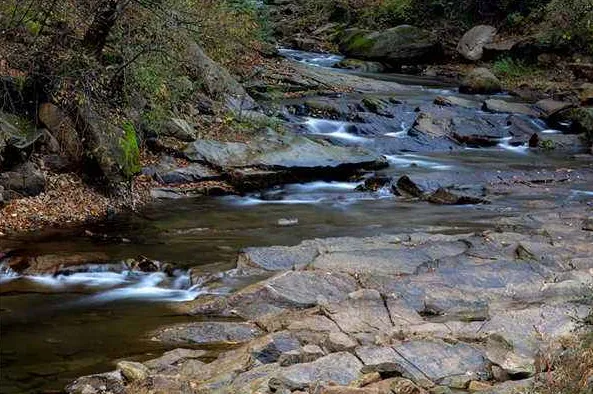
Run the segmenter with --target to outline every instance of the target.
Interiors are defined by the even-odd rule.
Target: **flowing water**
[[[559,204],[581,204],[590,202],[593,197],[593,185],[579,184],[533,197],[522,194],[499,196],[489,205],[461,206],[440,206],[398,198],[387,191],[363,192],[357,188],[363,181],[354,179],[347,182],[317,182],[282,186],[249,195],[167,201],[152,204],[136,214],[124,215],[110,221],[87,227],[1,239],[0,251],[11,249],[32,254],[102,252],[118,264],[90,267],[83,272],[69,272],[56,276],[19,276],[0,266],[1,369],[0,393],[49,392],[62,389],[69,380],[80,375],[112,370],[118,358],[141,360],[157,357],[167,347],[151,339],[150,332],[165,325],[196,320],[183,314],[182,303],[208,293],[229,293],[250,283],[232,272],[237,253],[242,247],[264,245],[294,245],[305,239],[349,235],[358,236],[419,231],[469,232],[490,228],[493,218],[511,217],[527,211],[546,210],[549,206],[535,207],[529,202],[534,198]],[[441,153],[385,153],[390,166],[379,175],[421,175],[434,180],[454,176],[471,181],[473,174],[531,170],[554,172],[558,168],[586,168],[592,164],[585,159],[570,159],[564,154],[536,152],[502,139],[497,145],[487,149],[467,149]],[[371,132],[355,122],[299,117],[294,119],[304,133],[330,138],[346,145],[360,145],[383,152],[388,141],[404,138],[415,117],[413,112],[399,117],[397,122]],[[173,274],[132,272],[122,261],[139,256],[169,263],[175,268]],[[341,60],[339,56],[285,51],[285,55],[316,66],[330,66]],[[447,86],[419,88],[414,100],[429,102]],[[197,277],[215,274],[219,279],[215,288],[190,278],[190,267]],[[542,122],[536,126],[546,133],[556,133]],[[404,77],[381,76],[392,80]],[[282,220],[293,225],[283,227]]]

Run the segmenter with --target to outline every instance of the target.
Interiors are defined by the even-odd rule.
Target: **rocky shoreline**
[[[204,393],[438,393],[461,392],[512,393],[544,383],[552,359],[563,350],[560,340],[589,331],[593,277],[591,208],[569,207],[551,212],[498,220],[490,231],[470,234],[418,233],[358,238],[313,239],[291,247],[248,248],[239,256],[236,270],[239,275],[267,275],[271,277],[228,296],[202,297],[192,303],[190,314],[209,315],[211,320],[168,327],[149,335],[155,340],[181,346],[159,358],[142,363],[121,361],[114,372],[79,378],[67,387],[67,393],[181,392]],[[182,346],[242,344],[239,348],[222,352],[214,361],[206,362],[207,351],[186,349]],[[223,320],[240,317],[244,322]],[[583,389],[592,388],[587,380]]]

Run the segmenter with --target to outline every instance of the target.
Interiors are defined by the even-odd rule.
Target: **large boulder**
[[[479,25],[466,32],[460,41],[457,47],[457,51],[465,58],[472,61],[476,61],[482,58],[484,50],[484,45],[492,42],[496,34],[496,28],[488,25]]]
[[[351,57],[382,62],[395,67],[432,61],[441,53],[441,46],[435,37],[428,31],[409,25],[402,25],[381,31],[370,31],[358,29],[349,29],[343,35],[339,45],[340,51],[346,55]]]
[[[229,72],[210,58],[196,42],[189,40],[189,43],[185,50],[186,65],[190,78],[202,84],[205,91],[212,99],[224,101],[230,109],[240,111],[246,109],[251,109],[257,106],[255,102],[248,94],[240,83],[233,78]]]
[[[461,93],[476,94],[492,94],[501,92],[502,88],[500,80],[488,69],[480,67],[473,70],[464,78],[459,89]]]
[[[335,146],[325,141],[318,141],[302,136],[269,132],[270,133],[249,143],[235,142],[223,142],[211,140],[198,140],[188,146],[185,152],[186,158],[193,162],[203,163],[215,168],[231,173],[231,181],[242,190],[266,187],[276,183],[302,181],[323,178],[345,178],[362,169],[372,169],[387,166],[384,158],[360,148]]]
[[[44,133],[36,130],[29,130],[24,121],[16,116],[6,114],[0,111],[0,169],[4,170],[23,161],[26,156],[25,152],[28,152],[34,144]]]
[[[28,162],[14,168],[10,171],[0,173],[0,184],[4,189],[4,196],[13,197],[11,198],[22,197],[35,196],[41,193],[45,190],[46,182],[44,175],[36,165],[30,162]]]
[[[74,123],[60,108],[53,104],[49,103],[44,103],[39,106],[38,116],[39,121],[45,125],[53,137],[55,137],[59,144],[60,150],[71,162],[79,162],[82,156],[83,150],[82,143],[75,128]]]

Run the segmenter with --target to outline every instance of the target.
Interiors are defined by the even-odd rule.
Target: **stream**
[[[0,265],[0,317],[2,344],[0,352],[0,393],[59,392],[74,377],[112,370],[119,359],[144,360],[156,357],[170,348],[151,339],[150,333],[161,326],[197,320],[184,314],[183,304],[205,294],[234,292],[259,278],[243,278],[234,272],[237,252],[247,246],[292,245],[315,237],[362,236],[396,233],[423,232],[464,233],[489,229],[493,219],[546,210],[555,205],[586,204],[593,200],[593,185],[578,182],[534,196],[523,193],[501,194],[486,205],[443,206],[398,198],[388,191],[360,191],[361,178],[337,182],[318,181],[304,184],[291,184],[241,196],[211,197],[155,202],[138,213],[130,213],[105,222],[79,228],[1,238],[0,250],[17,250],[32,254],[101,252],[115,262],[142,256],[174,266],[173,274],[136,272],[123,264],[89,266],[84,272],[70,272],[55,276],[19,276]],[[390,166],[377,173],[386,176],[416,175],[436,180],[454,176],[471,182],[475,174],[532,171],[552,173],[559,168],[591,168],[591,159],[579,156],[572,157],[564,153],[529,150],[525,144],[511,144],[507,138],[488,148],[469,148],[447,151],[396,151],[390,147],[403,141],[415,118],[414,106],[432,102],[438,94],[457,95],[451,86],[408,76],[376,75],[377,79],[406,83],[414,88],[407,99],[412,109],[406,108],[388,124],[361,122],[344,119],[323,119],[297,114],[290,118],[297,132],[330,139],[338,144],[362,146],[385,155]],[[330,67],[341,60],[340,56],[283,50],[282,55],[318,67]],[[539,132],[553,134],[558,132],[541,121],[532,121]],[[215,287],[195,279],[210,275],[219,278]],[[214,357],[218,348],[207,348]]]

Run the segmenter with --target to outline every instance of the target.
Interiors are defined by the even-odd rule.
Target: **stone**
[[[404,376],[418,376],[418,372],[427,377],[431,380],[436,383],[445,378],[457,375],[472,376],[488,376],[488,363],[481,351],[467,344],[463,343],[451,344],[440,341],[434,341],[412,340],[394,346],[394,349],[400,359],[405,361],[407,365],[404,364]]]
[[[344,32],[339,44],[340,52],[351,57],[382,62],[394,67],[431,61],[441,53],[442,49],[437,39],[429,32],[413,26],[403,25],[380,31],[368,31],[357,29],[349,29]]]
[[[162,128],[159,132],[159,136],[165,136],[170,137],[186,142],[190,142],[195,140],[199,137],[194,127],[187,122],[186,120],[177,118],[172,118],[164,124]]]
[[[350,353],[342,352],[338,353],[333,353],[310,363],[298,364],[283,368],[270,383],[270,387],[282,387],[291,390],[299,390],[306,389],[317,383],[332,383],[345,386],[358,379],[362,376],[361,370],[363,366],[359,359]]]
[[[105,393],[122,394],[126,392],[124,381],[124,378],[119,370],[111,372],[80,377],[65,387],[65,392],[69,394],[101,394]]]
[[[283,311],[283,307],[304,308],[315,306],[320,302],[338,302],[347,298],[348,294],[356,290],[358,286],[354,278],[346,274],[311,271],[288,271],[242,290],[229,297],[229,303],[235,313],[244,318],[251,319],[270,313],[274,314]]]
[[[84,150],[82,142],[77,132],[74,122],[58,107],[51,103],[44,103],[39,106],[38,115],[40,122],[44,124],[57,142],[60,150],[67,156],[69,160],[75,163],[80,161]]]
[[[197,322],[177,325],[162,329],[154,335],[156,339],[163,342],[175,344],[206,344],[229,343],[237,343],[249,341],[264,334],[256,325],[248,323],[222,322]]]
[[[117,365],[117,369],[121,372],[122,376],[129,382],[141,381],[147,378],[149,374],[149,370],[146,366],[141,363],[128,361],[120,361]]]
[[[500,81],[491,71],[486,68],[476,68],[467,75],[463,80],[459,89],[461,93],[474,94],[492,94],[501,92],[502,86]]]
[[[394,378],[391,383],[390,387],[392,392],[395,394],[427,394],[427,391],[422,388],[418,386],[412,381],[408,379],[402,378]]]
[[[457,106],[466,108],[475,109],[480,108],[482,104],[480,102],[471,100],[456,96],[437,96],[434,101],[434,105],[447,106]]]
[[[283,355],[293,351],[297,351],[301,350],[301,345],[299,341],[293,333],[284,331],[280,331],[266,335],[250,343],[249,348],[252,355],[255,359],[261,363],[266,364],[274,363],[279,361]]]
[[[418,198],[423,196],[424,194],[423,190],[414,182],[407,176],[405,175],[398,179],[397,184],[397,189],[400,193],[405,194]]]
[[[157,172],[154,176],[155,179],[160,182],[169,185],[175,185],[199,182],[221,180],[222,178],[221,174],[204,165],[197,163],[193,163],[185,167],[181,167],[169,172],[159,173]]]
[[[511,102],[503,100],[497,99],[489,99],[484,102],[484,109],[491,112],[502,113],[514,113],[523,114],[535,117],[539,115],[538,111],[529,105],[522,103]]]
[[[178,348],[164,353],[161,357],[143,362],[143,364],[152,371],[150,373],[168,373],[175,374],[178,370],[178,365],[187,360],[193,360],[201,358],[205,356],[207,352],[203,350],[198,350]]]
[[[477,381],[474,380],[469,383],[468,390],[471,392],[480,392],[488,390],[490,390],[493,386],[485,382]]]
[[[104,253],[98,252],[82,252],[74,254],[48,254],[36,256],[24,256],[16,255],[12,256],[7,265],[13,270],[19,273],[27,275],[54,274],[61,271],[65,273],[69,270],[90,265],[105,264],[111,262],[109,256]]]
[[[326,311],[328,317],[338,325],[342,331],[348,334],[388,332],[392,327],[392,325],[389,313],[379,292],[375,290],[365,289],[349,294],[348,299],[339,303],[328,305]]]
[[[342,332],[330,332],[324,344],[325,348],[330,352],[352,352],[358,345],[358,343],[348,335]]]
[[[464,195],[458,195],[444,188],[439,188],[434,192],[427,197],[428,201],[434,204],[443,205],[457,205],[480,204],[487,203],[487,201],[482,198]]]
[[[16,167],[9,171],[0,173],[0,184],[5,190],[5,195],[9,192],[13,193],[20,197],[26,197],[35,196],[45,191],[46,184],[46,180],[44,175],[36,165],[30,162],[27,162]]]
[[[239,255],[236,266],[240,269],[249,269],[256,268],[268,271],[282,271],[296,269],[301,269],[312,263],[319,254],[317,248],[309,243],[305,243],[294,247],[276,246],[261,248],[245,248]]]
[[[382,63],[369,61],[365,61],[357,59],[345,59],[333,66],[336,68],[349,70],[358,72],[367,73],[380,73],[386,71],[386,67]]]
[[[481,59],[484,51],[484,46],[492,42],[496,34],[497,30],[495,27],[486,25],[479,25],[474,27],[464,34],[457,46],[457,50],[465,59],[472,61],[476,61]]]
[[[547,99],[536,102],[535,106],[540,112],[542,117],[546,119],[552,118],[560,112],[574,107],[574,103]]]

